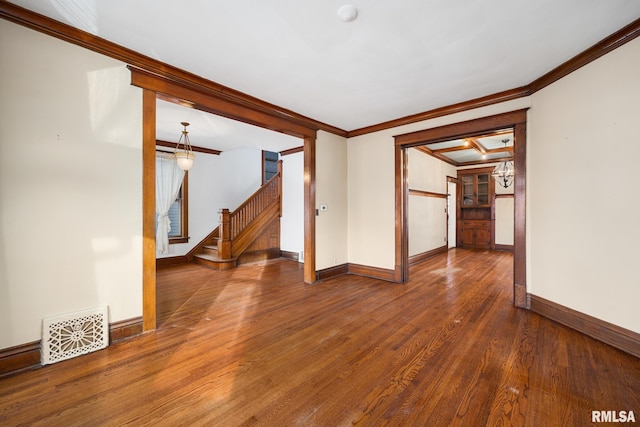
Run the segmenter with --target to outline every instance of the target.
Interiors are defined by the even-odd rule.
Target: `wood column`
[[[397,283],[405,283],[409,279],[408,233],[407,229],[408,219],[408,158],[406,148],[400,145],[395,145],[395,209],[396,213],[395,220],[395,254],[394,281]]]
[[[315,237],[316,227],[315,216],[316,196],[315,192],[316,172],[316,136],[304,138],[304,217],[304,282],[310,284],[316,282],[316,256]]]
[[[218,250],[218,254],[220,258],[224,259],[228,259],[232,258],[231,249],[231,228],[230,214],[229,209],[225,208],[219,210],[219,229]]]
[[[143,161],[142,169],[143,175],[142,181],[143,187],[142,191],[143,195],[143,215],[142,222],[143,244],[142,253],[143,261],[143,275],[142,279],[143,295],[143,331],[151,331],[156,329],[156,265],[155,216],[155,178],[156,174],[155,161],[156,121],[156,92],[149,90],[143,89],[143,113],[142,117],[143,125],[142,155]]]
[[[526,260],[526,112],[521,122],[516,124],[514,128],[514,167],[515,171],[514,186],[514,304],[516,307],[529,308],[529,300],[527,295]]]
[[[283,183],[283,161],[279,160],[277,163],[278,185],[279,208],[279,212],[278,216],[282,218],[282,214],[283,210],[282,208],[283,198],[283,193],[282,189]]]

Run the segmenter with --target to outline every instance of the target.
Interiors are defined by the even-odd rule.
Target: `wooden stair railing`
[[[234,211],[230,212],[227,208],[219,210],[220,218],[218,248],[218,256],[222,259],[228,259],[236,257],[251,243],[251,237],[260,229],[259,225],[268,223],[267,219],[275,215],[281,218],[282,206],[282,161],[279,160],[277,173]]]
[[[206,253],[206,248],[211,248],[215,247],[217,250],[217,243],[219,236],[219,227],[216,227],[214,230],[195,246],[185,255],[187,262],[193,261],[195,256],[200,253]]]

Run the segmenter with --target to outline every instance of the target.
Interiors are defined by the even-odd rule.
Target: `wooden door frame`
[[[395,278],[397,282],[404,283],[409,279],[408,246],[408,220],[407,216],[408,194],[407,150],[412,147],[424,144],[474,136],[478,134],[500,129],[512,128],[514,132],[514,165],[516,173],[514,181],[514,269],[513,280],[515,306],[529,308],[526,281],[526,137],[527,109],[514,111],[395,136],[395,201],[396,205],[395,252]]]
[[[453,197],[454,200],[456,200],[456,206],[455,219],[456,223],[458,215],[457,212],[457,208],[458,200],[457,202],[458,181],[456,177],[448,176],[447,175],[446,182],[447,206],[447,251],[450,247],[450,232],[449,234],[450,225],[449,223],[451,218],[450,205],[449,199]],[[449,184],[456,184],[456,194],[453,195],[449,193]],[[458,232],[456,227],[456,247],[457,245],[457,236]]]
[[[155,330],[157,321],[156,306],[156,287],[155,200],[156,101],[160,99],[197,109],[268,129],[273,131],[277,131],[303,139],[304,165],[304,282],[313,284],[316,280],[315,208],[316,154],[316,138],[317,130],[304,125],[293,119],[284,118],[254,106],[231,102],[224,96],[172,80],[168,78],[129,66],[131,73],[131,84],[143,89],[143,208],[143,275],[142,279],[143,293],[143,331]]]

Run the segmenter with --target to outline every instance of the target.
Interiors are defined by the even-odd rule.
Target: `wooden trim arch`
[[[130,66],[132,85],[143,88],[143,327],[144,331],[155,330],[157,320],[156,312],[155,247],[155,227],[153,222],[155,209],[155,155],[156,133],[156,100],[161,99],[265,128],[302,138],[304,142],[304,247],[305,252],[304,269],[304,282],[309,283],[316,282],[315,249],[315,165],[316,129],[303,126],[297,121],[284,119],[277,114],[271,114],[244,104],[232,102],[227,99],[219,97],[213,92],[193,87],[186,86],[167,77],[155,74]]]
[[[527,109],[515,111],[453,124],[395,136],[395,189],[396,211],[396,231],[395,238],[396,246],[395,277],[397,282],[404,282],[408,280],[408,242],[407,217],[408,195],[407,148],[424,144],[460,138],[470,137],[477,134],[499,129],[512,128],[514,132],[514,162],[516,173],[514,184],[514,306],[528,308],[528,303],[526,283],[526,133]]]

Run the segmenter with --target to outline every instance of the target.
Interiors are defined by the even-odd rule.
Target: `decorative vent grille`
[[[108,310],[106,306],[92,310],[67,315],[48,318],[43,319],[42,358],[42,364],[51,364],[101,349],[108,346]]]

